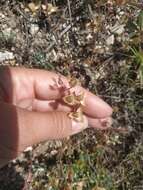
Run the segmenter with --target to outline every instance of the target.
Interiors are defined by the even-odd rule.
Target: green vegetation
[[[5,0],[0,2],[0,10],[5,16],[5,21],[0,21],[0,28],[5,27],[0,33],[0,51],[11,50],[14,54],[19,65],[50,70],[64,74],[70,74],[80,79],[83,86],[95,93],[95,91],[112,106],[114,110],[113,117],[113,130],[105,131],[101,131],[90,129],[82,133],[62,142],[60,146],[56,147],[56,142],[48,146],[47,150],[39,154],[35,146],[32,152],[25,154],[23,159],[19,158],[10,168],[0,171],[0,176],[5,175],[0,182],[0,190],[19,190],[25,187],[28,190],[110,190],[142,190],[143,188],[143,117],[143,13],[141,1],[134,0],[130,1],[123,0],[113,1],[102,0],[98,1],[90,0],[70,1],[71,17],[70,18],[68,1],[64,0],[47,1],[54,6],[58,7],[54,13],[47,15],[39,9],[33,9],[34,14],[27,9],[27,4],[32,1],[8,1],[7,5]],[[25,183],[12,180],[11,173],[22,177]],[[35,23],[38,28],[37,32],[33,34],[29,32]],[[16,28],[12,28],[11,23],[11,18],[15,18]],[[18,31],[9,35],[4,31]],[[29,182],[25,178],[31,174]],[[44,145],[39,145],[39,149],[41,150]],[[9,12],[5,14],[6,6]],[[14,171],[16,172],[10,172],[11,167]],[[5,176],[6,171],[8,175],[7,179]],[[57,151],[53,155],[52,151]]]

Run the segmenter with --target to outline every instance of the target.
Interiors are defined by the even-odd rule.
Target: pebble
[[[107,39],[106,41],[107,45],[113,45],[114,43],[114,35],[110,35]]]
[[[125,25],[123,24],[121,25],[116,25],[111,28],[111,32],[116,34],[120,35],[124,32],[125,28],[124,30]]]
[[[90,33],[86,36],[86,38],[88,41],[94,38],[93,37]]]
[[[55,155],[59,152],[57,150],[53,150],[49,153],[53,156]]]
[[[3,19],[5,18],[5,15],[1,13],[0,14],[0,18]]]
[[[10,60],[14,59],[14,56],[12,52],[6,51],[4,52],[0,52],[0,62],[7,61],[5,60]]]
[[[31,152],[33,150],[32,146],[27,147],[24,151],[25,152]]]
[[[7,36],[8,37],[10,37],[12,34],[12,28],[8,27],[10,28],[5,28],[3,31],[3,34]],[[5,26],[7,27],[7,25]]]
[[[35,24],[31,24],[30,31],[31,35],[35,35],[39,30],[39,26]]]

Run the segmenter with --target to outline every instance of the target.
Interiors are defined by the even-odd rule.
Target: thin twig
[[[22,15],[24,19],[26,19],[28,23],[34,23],[32,22],[31,22],[27,16],[21,11],[19,5],[17,8],[16,6],[16,11],[21,15]]]
[[[67,0],[69,13],[70,21],[71,24],[72,22],[72,15],[71,11],[70,0]]]
[[[63,38],[61,37],[70,30],[72,25],[68,25],[61,33],[60,32],[59,39]],[[57,39],[53,41],[49,46],[47,50],[48,53],[56,44],[58,40]]]
[[[92,19],[94,20],[95,18],[94,14],[92,10],[92,8],[90,4],[88,4],[89,13],[90,13]]]
[[[71,24],[69,25],[60,33],[59,38],[61,39],[63,35],[71,29],[72,25]]]

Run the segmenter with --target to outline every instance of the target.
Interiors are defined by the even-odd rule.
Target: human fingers
[[[83,107],[82,105],[83,111],[84,113],[90,117],[95,118],[103,118],[108,117],[112,115],[112,110],[111,106],[104,101],[100,98],[89,91],[80,86],[76,86],[76,87],[72,89],[74,91],[78,93],[79,95],[79,93],[83,93],[84,94]]]
[[[97,118],[102,118],[109,117],[112,113],[112,108],[106,103],[104,101],[93,94],[83,89],[82,90],[84,91],[85,95],[84,105],[82,106],[83,110],[84,113],[90,117]],[[62,99],[58,100],[50,100],[44,101],[35,99],[32,104],[33,110],[40,111],[55,111],[53,110],[68,112],[72,110],[72,108],[73,107],[69,106],[62,101]]]
[[[48,72],[47,76],[45,72],[45,74],[43,83],[39,82],[40,81],[39,78],[36,80],[35,85],[36,98],[40,100],[56,100],[60,99],[61,100],[64,95],[65,92],[70,86],[68,79],[61,75],[59,80],[59,75],[58,75],[54,73]],[[112,114],[112,109],[107,103],[97,96],[85,89],[78,85],[74,86],[76,87],[71,88],[70,92],[74,92],[80,94],[78,93],[83,93],[84,95],[84,101],[83,112],[91,117],[97,118],[101,118],[108,117]],[[47,83],[46,80],[46,75],[47,77]],[[41,89],[44,88],[44,90]]]
[[[34,99],[32,103],[31,102],[30,100],[25,100],[19,104],[20,107],[26,109],[30,110],[43,112],[56,111],[61,111],[67,113],[67,115],[72,111],[71,107],[68,106],[57,101],[46,101],[38,100]],[[96,119],[88,116],[86,114],[85,116],[87,117],[88,121],[88,126],[91,127],[101,129],[106,129],[110,127],[111,127],[112,123],[112,121],[111,117],[101,118]],[[29,102],[31,106],[28,105]]]
[[[17,68],[10,68],[11,77],[14,85],[13,84],[15,90],[12,90],[15,92],[17,99],[21,101],[24,97],[25,99],[30,96],[31,98],[41,100],[61,100],[64,94],[64,92],[69,86],[69,82],[67,78],[61,75],[59,76],[59,75],[55,73],[37,69],[27,69],[21,68],[23,69]],[[75,91],[77,93],[84,93],[84,101],[83,112],[89,116],[91,117],[98,118],[102,118],[110,116],[112,113],[112,108],[100,98],[92,93],[77,85],[73,89],[72,87],[71,91]]]
[[[88,126],[94,128],[105,130],[111,127],[112,125],[112,118],[110,117],[108,117],[100,119],[90,118],[92,117],[87,117],[88,121]]]
[[[61,111],[67,113],[67,115],[72,111],[71,107],[68,106],[57,101],[48,101],[34,100],[33,105],[33,110],[36,111],[46,112],[47,111]],[[86,115],[85,115],[88,120],[88,127],[91,127],[101,129],[106,129],[110,127],[111,127],[112,123],[112,118],[110,117],[100,118],[96,119],[92,117],[90,117]]]
[[[30,110],[43,112],[52,111],[59,111],[68,112],[72,111],[72,107],[69,106],[60,100],[44,100],[30,99],[26,99],[19,102],[18,106],[25,109]],[[86,103],[87,101],[86,106],[83,106],[83,110],[87,116],[91,117],[92,118],[96,118],[95,115],[96,114],[91,112],[97,111],[96,112],[97,118],[100,118],[97,114],[103,115],[104,117],[103,112],[101,107],[100,110],[96,110],[96,102],[94,102],[94,95],[90,94],[92,95],[88,95],[92,98],[88,100],[87,98]],[[104,108],[105,115],[107,118],[109,114],[110,115],[106,109],[107,109],[105,105]],[[100,99],[97,101],[98,105],[99,107],[100,105],[98,104],[103,104]],[[97,96],[96,100],[98,98]],[[92,100],[93,98],[93,102]],[[104,118],[103,116],[102,118]],[[109,108],[110,110],[110,107]]]
[[[96,128],[101,128],[101,122],[99,122],[99,119],[88,118],[85,116],[83,116],[83,121],[76,121],[69,118],[67,112],[49,111],[51,112],[42,112],[28,111],[25,109],[19,108],[13,105],[0,102],[0,118],[1,122],[0,129],[0,167],[4,165],[8,161],[15,158],[22,151],[27,147],[34,144],[50,139],[61,139],[75,134],[80,132],[85,129],[90,125]],[[9,119],[7,121],[7,115]]]

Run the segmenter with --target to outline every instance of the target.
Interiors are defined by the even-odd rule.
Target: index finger
[[[97,96],[80,86],[76,86],[72,88],[71,87],[71,92],[82,93],[84,93],[84,101],[83,112],[90,117],[97,118],[103,118],[108,117],[112,115],[112,109],[107,103]],[[52,83],[54,86],[53,82],[53,78],[56,80],[54,81],[58,81],[59,76],[57,74],[53,73],[50,72],[48,76],[49,76],[49,80],[47,80],[46,88],[45,88],[44,88],[44,92],[42,92],[40,87],[39,87],[39,91],[36,92],[40,95],[40,99],[42,96],[44,99],[46,90],[45,89],[48,88],[46,96],[46,99],[50,100],[48,99],[56,100],[61,98],[61,90],[63,89],[57,88],[53,89],[52,87],[51,89]],[[60,75],[62,81],[65,86],[69,87],[68,81],[67,78],[61,75],[61,77]],[[38,83],[37,81],[37,88],[39,85],[39,81]],[[37,89],[38,91],[38,88]]]
[[[103,118],[108,117],[112,115],[112,109],[107,103],[97,96],[90,92],[82,88],[82,89],[85,94],[85,104],[83,108],[84,113],[90,117],[97,118]]]
[[[61,100],[63,93],[64,89],[60,88],[54,88],[54,87],[59,80],[59,75],[55,73],[44,70],[37,69],[15,68],[11,67],[10,69],[9,67],[12,82],[11,86],[13,94],[14,93],[15,93],[14,97],[17,97],[17,93],[21,97],[27,97],[28,92],[30,97],[32,99],[34,99],[43,101],[56,100]],[[75,88],[72,88],[73,91],[84,92],[85,98],[85,104],[83,108],[84,113],[89,116],[95,118],[100,118],[109,117],[112,113],[112,108],[100,98],[92,93],[86,90],[80,86],[76,86]],[[68,87],[69,83],[67,78],[61,75],[60,74],[61,82],[65,84],[64,85]],[[22,86],[22,91],[19,90],[21,86]],[[9,82],[8,85],[10,85]]]
[[[59,80],[59,75],[58,75],[54,73],[45,71],[37,70],[38,73],[35,75],[35,79],[37,78],[36,82],[35,83],[35,90],[37,98],[43,100],[56,100],[61,98],[61,93],[63,93],[60,88],[53,88],[51,87],[55,85],[55,82]],[[73,87],[71,91],[74,91],[78,93],[81,92],[81,93],[83,92],[85,97],[84,101],[83,112],[90,117],[97,118],[102,118],[111,116],[112,112],[112,109],[107,103],[97,96],[85,89],[80,86]],[[68,87],[69,86],[67,78],[61,75],[60,76],[62,81],[64,85]]]

